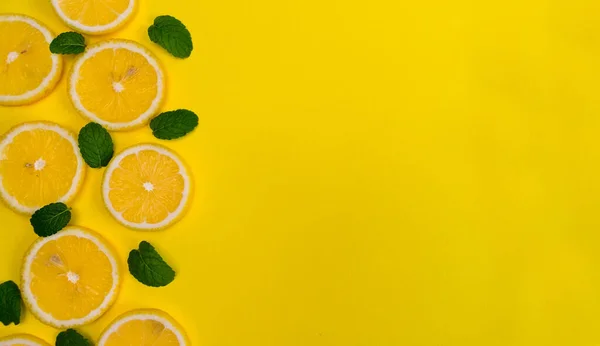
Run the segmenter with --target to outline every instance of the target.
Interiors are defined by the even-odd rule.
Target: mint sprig
[[[52,40],[49,48],[52,53],[57,54],[78,54],[84,52],[86,46],[85,42],[85,38],[80,34],[76,32],[65,32],[60,34]]]
[[[153,135],[157,138],[161,139],[170,140],[182,137],[192,131],[198,124],[198,116],[191,111],[184,109],[177,110],[162,113],[150,121],[150,127],[153,131]]]
[[[18,286],[12,281],[6,281],[0,285],[0,322],[6,326],[13,322],[16,326],[20,323],[21,309],[21,294]]]
[[[155,23],[148,28],[148,35],[152,42],[156,43],[165,49],[172,55],[178,58],[186,58],[190,56],[193,49],[191,34],[182,22],[172,16],[164,15],[155,18],[154,22]]]
[[[114,153],[114,147],[112,139],[108,131],[99,124],[92,122],[84,126],[80,131],[78,137],[78,142],[80,151],[83,158],[88,165],[93,168],[98,168],[107,166]]]
[[[69,222],[71,218],[71,214],[70,209],[63,202],[58,202],[49,204],[37,210],[30,218],[30,222],[34,229],[34,231],[38,236],[47,237],[56,233],[65,227]]]
[[[68,329],[61,332],[57,335],[56,339],[55,346],[92,346],[92,343],[87,339],[75,330],[73,329]]]
[[[165,286],[173,281],[175,277],[175,271],[165,262],[152,245],[145,241],[142,241],[139,245],[139,249],[131,251],[128,258],[128,265],[131,275],[144,285],[155,287]]]

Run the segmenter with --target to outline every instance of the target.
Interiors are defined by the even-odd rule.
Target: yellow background
[[[145,288],[126,273],[123,289],[115,306],[101,320],[80,329],[92,339],[118,314],[133,308],[154,307],[168,311],[185,326],[194,344],[206,346],[335,346],[600,345],[600,2],[593,0],[418,1],[292,0],[143,0],[134,21],[113,36],[137,40],[155,52],[167,68],[168,94],[163,110],[190,108],[200,116],[200,126],[189,136],[166,144],[181,154],[192,168],[196,186],[191,212],[178,224],[162,233],[135,232],[118,225],[104,208],[99,190],[102,170],[89,169],[84,188],[74,203],[74,223],[101,231],[117,248],[123,265],[128,252],[144,239],[153,243],[179,274],[168,288]],[[64,77],[51,96],[31,106],[0,109],[0,133],[25,120],[53,120],[76,131],[86,123],[69,104]],[[0,208],[0,281],[17,279],[23,252],[35,238],[26,218]],[[188,60],[176,60],[148,40],[146,30],[155,16],[168,13],[182,20],[192,32],[195,50]],[[57,33],[68,30],[53,13],[47,0],[1,0],[0,12],[20,12],[37,17]],[[31,332],[53,342],[57,331],[36,321],[29,312],[20,326],[0,327],[0,336],[16,332]],[[117,151],[139,142],[156,142],[148,128],[113,135]]]

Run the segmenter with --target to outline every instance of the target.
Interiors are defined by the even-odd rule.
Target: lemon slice
[[[71,100],[75,107],[83,116],[112,130],[124,130],[145,125],[151,116],[157,112],[164,98],[164,82],[163,71],[155,57],[144,47],[132,41],[120,40],[111,40],[102,42],[89,47],[83,55],[78,58],[73,67],[69,80],[69,92]]]
[[[31,214],[44,205],[57,201],[66,203],[72,200],[79,189],[83,180],[85,172],[85,165],[80,153],[74,136],[66,129],[56,124],[48,122],[34,122],[20,124],[7,132],[0,141],[0,196],[10,207],[19,212]]]
[[[82,325],[93,321],[102,315],[113,303],[117,295],[120,281],[119,270],[116,258],[109,244],[98,234],[81,227],[69,226],[54,235],[39,239],[33,243],[25,256],[22,272],[22,293],[24,302],[35,316],[44,323],[59,328],[67,328]]]
[[[52,33],[41,23],[34,19],[23,15],[9,14],[0,14],[0,32],[3,36],[0,40],[0,105],[18,105],[27,104],[39,100],[53,90],[60,78],[62,67],[62,58],[58,55],[50,53],[49,46],[53,38]]]
[[[173,318],[163,311],[154,309],[142,309],[128,312],[116,318],[105,330],[102,334],[98,342],[97,346],[114,346],[129,345],[152,346],[184,346],[190,344],[183,329]]]
[[[182,215],[188,203],[191,187],[191,180],[183,163],[177,155],[165,147],[151,144],[143,144],[128,148],[119,154],[110,162],[105,173],[102,187],[104,202],[110,212],[121,224],[135,229],[146,230],[154,230],[164,228],[176,222]]]
[[[34,336],[26,334],[17,334],[15,335],[11,335],[1,338],[0,339],[0,346],[50,346],[48,343]]]
[[[52,0],[51,2],[54,9],[63,22],[75,30],[88,34],[93,35],[105,34],[116,30],[123,26],[133,15],[136,5],[136,0]]]

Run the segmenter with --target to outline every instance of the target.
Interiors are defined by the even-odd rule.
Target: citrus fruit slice
[[[175,222],[181,217],[187,206],[190,194],[191,180],[183,163],[177,155],[165,147],[152,144],[143,144],[131,147],[118,154],[109,164],[105,173],[102,187],[104,202],[110,212],[121,224],[135,229],[146,230],[154,230],[164,228]]]
[[[150,117],[156,113],[164,98],[164,74],[156,58],[144,47],[132,41],[120,40],[109,40],[89,47],[83,55],[78,58],[73,67],[69,79],[69,92],[71,100],[75,107],[83,116],[112,130],[124,130],[145,125]]]
[[[10,207],[19,212],[31,214],[44,205],[54,202],[69,202],[74,197],[82,183],[85,171],[85,165],[78,148],[75,137],[66,129],[56,124],[48,122],[32,122],[21,124],[8,131],[0,141],[0,196]]]
[[[48,343],[34,336],[26,334],[14,334],[16,335],[11,335],[1,338],[0,339],[0,346],[50,346]]]
[[[40,22],[32,18],[23,15],[9,14],[0,14],[0,32],[2,36],[0,43],[0,105],[18,105],[27,104],[39,100],[53,90],[60,78],[62,67],[62,57],[50,52],[49,47],[54,35]]]
[[[52,0],[51,2],[54,9],[63,22],[70,27],[81,32],[92,35],[97,35],[104,34],[115,31],[124,25],[133,16],[136,5],[136,0]]]
[[[153,309],[141,309],[128,312],[116,318],[105,330],[100,337],[97,346],[112,346],[129,345],[152,346],[184,346],[189,344],[187,337],[182,327],[169,315],[161,310]]]
[[[51,236],[40,238],[34,242],[26,254],[22,270],[22,294],[24,302],[35,316],[44,323],[60,329],[82,325],[93,321],[102,315],[112,304],[117,296],[120,280],[119,269],[116,258],[110,246],[99,234],[81,227],[69,226]]]

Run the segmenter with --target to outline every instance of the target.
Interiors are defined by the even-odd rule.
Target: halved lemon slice
[[[102,315],[112,304],[117,296],[120,280],[119,269],[116,258],[110,246],[99,234],[81,227],[69,226],[54,235],[39,239],[33,243],[25,256],[22,272],[22,293],[24,301],[34,315],[44,323],[60,329],[82,325],[93,321]]]
[[[151,309],[140,309],[131,311],[116,318],[105,330],[102,334],[98,342],[97,346],[114,346],[129,345],[152,346],[185,346],[190,344],[183,329],[171,316],[161,310]]]
[[[158,62],[151,52],[142,46],[132,41],[120,40],[109,40],[89,47],[83,55],[78,58],[73,67],[69,79],[69,91],[70,97],[75,107],[83,116],[112,130],[124,130],[145,125],[149,119],[157,112],[164,98],[164,74]]]
[[[0,14],[0,32],[2,36],[0,40],[0,105],[18,105],[27,104],[39,100],[53,90],[60,78],[62,67],[62,58],[58,55],[50,53],[49,46],[54,36],[48,28],[38,21],[28,16],[13,14]]]
[[[48,343],[34,336],[27,334],[14,334],[16,335],[11,335],[1,338],[0,339],[0,346],[50,346]]]
[[[176,222],[182,215],[188,203],[191,189],[191,179],[182,161],[175,153],[164,147],[152,144],[143,144],[131,147],[118,154],[109,164],[105,173],[102,187],[104,202],[110,212],[121,224],[135,229],[146,230],[154,230],[164,228]]]
[[[94,35],[104,34],[115,31],[125,24],[133,16],[136,5],[136,0],[51,0],[52,5],[58,15],[67,25],[76,30],[87,34]]]
[[[85,165],[78,148],[75,138],[71,132],[56,124],[48,122],[32,122],[21,124],[8,131],[0,141],[0,196],[10,207],[19,212],[26,213],[32,213],[43,206],[53,202],[70,202],[79,189],[83,180],[85,171]]]

